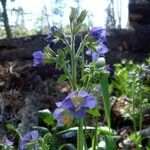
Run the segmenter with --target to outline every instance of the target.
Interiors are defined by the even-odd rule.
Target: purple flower
[[[97,101],[96,97],[91,95],[88,93],[84,91],[77,91],[79,90],[75,91],[69,94],[60,104],[60,108],[62,108],[71,112],[76,115],[76,116],[80,118],[83,117],[84,117],[85,114],[87,110],[91,109],[96,107],[97,103]]]
[[[52,26],[51,28],[51,32],[54,33],[59,29],[55,26]]]
[[[114,70],[110,67],[108,65],[107,70],[110,74],[111,75],[113,76],[114,74]]]
[[[95,51],[90,49],[87,50],[86,54],[87,54],[92,56],[92,60],[97,61],[100,56],[103,55],[108,52],[108,48],[103,44],[106,40],[106,29],[99,27],[94,27],[89,31],[89,35],[91,35],[96,42],[96,46],[95,49],[96,49]]]
[[[90,49],[89,48],[86,52],[87,55],[91,55],[92,56],[92,60],[97,61],[101,55],[103,55],[108,52],[108,48],[102,43],[98,43],[100,44],[96,46],[96,50],[94,51],[93,51]]]
[[[62,108],[59,108],[55,109],[55,110],[53,114],[54,117],[57,121],[58,126],[66,125],[69,126],[72,124],[73,120],[74,119],[73,114],[72,114],[68,111]],[[57,106],[57,103],[56,104]]]
[[[50,31],[47,36],[47,37],[44,38],[44,39],[49,45],[51,48],[54,44],[55,46],[56,41],[57,42],[56,38],[55,40],[53,36],[54,34],[58,29],[56,26],[52,26]]]
[[[13,146],[13,142],[6,138],[5,143],[4,141],[4,145],[8,147],[12,147]]]
[[[44,57],[44,53],[41,51],[35,51],[33,54],[34,59],[33,62],[34,67],[35,66],[39,64],[42,64],[43,62]]]
[[[22,140],[21,141],[19,146],[19,150],[26,150],[26,144],[27,144],[32,141],[35,142],[38,140],[39,136],[38,131],[36,130],[29,132],[23,136]]]
[[[89,33],[95,40],[99,42],[103,42],[106,41],[106,29],[105,29],[101,27],[93,27],[89,32]]]

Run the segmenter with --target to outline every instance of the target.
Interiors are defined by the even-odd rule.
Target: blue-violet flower
[[[20,143],[19,147],[20,149],[18,150],[26,150],[26,145],[30,142],[32,141],[35,142],[38,140],[39,136],[38,131],[36,130],[29,132],[23,136],[23,137]]]
[[[55,46],[55,44],[57,41],[58,40],[54,39],[54,35],[53,37],[54,33],[59,29],[55,26],[52,26],[50,31],[47,36],[47,37],[44,38],[44,39],[49,45],[51,48],[54,44]]]
[[[106,40],[106,29],[99,27],[94,27],[89,31],[89,35],[96,41],[97,45],[95,48],[95,51],[90,49],[89,48],[86,52],[87,55],[91,55],[92,56],[92,60],[97,61],[100,56],[103,55],[108,52],[108,48],[103,44]]]
[[[87,110],[91,109],[96,107],[97,103],[97,100],[95,96],[93,96],[90,94],[84,91],[77,91],[79,90],[75,91],[69,94],[60,104],[60,108],[62,108],[71,112],[76,116],[80,118],[84,117]]]
[[[93,27],[89,32],[89,33],[95,40],[99,42],[103,42],[106,41],[106,29],[105,29],[101,27]]]
[[[34,67],[35,66],[39,64],[42,64],[44,59],[44,53],[41,51],[35,51],[33,54],[34,59],[33,62]]]
[[[73,114],[66,110],[62,108],[60,108],[61,102],[55,104],[59,107],[57,108],[56,108],[53,114],[54,117],[57,121],[58,126],[64,126],[62,125],[70,126],[72,123],[74,118]]]
[[[97,61],[98,60],[100,56],[102,56],[106,53],[108,52],[108,48],[102,43],[98,43],[100,44],[96,46],[96,50],[94,51],[90,49],[89,48],[86,52],[87,55],[91,55],[92,56],[92,60]]]

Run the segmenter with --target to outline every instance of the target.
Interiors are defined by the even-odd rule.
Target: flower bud
[[[104,57],[100,57],[96,62],[96,68],[98,69],[104,67],[106,64],[105,58]]]
[[[46,52],[44,56],[44,61],[47,65],[48,64],[52,63],[53,58],[51,53],[50,52]]]
[[[70,17],[69,15],[70,22],[73,22],[77,17],[78,12],[77,9],[72,7],[71,10]]]

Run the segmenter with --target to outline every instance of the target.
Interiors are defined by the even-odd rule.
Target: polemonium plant
[[[86,128],[85,125],[87,113],[92,115],[96,119],[95,128],[94,141],[92,145],[94,150],[98,144],[97,134],[98,118],[100,116],[98,106],[98,100],[96,96],[92,92],[92,87],[98,83],[101,87],[101,94],[103,98],[103,103],[105,112],[105,116],[107,124],[110,128],[110,110],[109,105],[108,78],[109,74],[108,67],[106,64],[104,55],[109,51],[105,44],[107,34],[106,29],[99,27],[94,27],[90,29],[87,33],[82,39],[79,45],[77,47],[75,41],[82,27],[87,14],[87,10],[83,10],[79,15],[77,8],[71,8],[71,12],[69,17],[70,23],[70,34],[66,36],[62,29],[58,29],[57,27],[52,27],[50,32],[45,39],[48,43],[48,45],[44,50],[44,55],[42,51],[37,51],[33,53],[34,60],[33,63],[35,65],[42,63],[56,63],[56,69],[63,70],[64,74],[60,76],[61,79],[69,81],[71,87],[71,91],[65,99],[60,101],[56,103],[57,107],[53,114],[55,119],[57,120],[58,125],[72,125],[72,121],[78,120],[76,123],[78,127],[77,138],[77,149],[80,150],[87,149],[86,142],[85,132]],[[63,47],[58,49],[57,51],[54,51],[51,45],[58,41],[58,40],[63,42]],[[90,56],[92,61],[86,60],[85,54]]]

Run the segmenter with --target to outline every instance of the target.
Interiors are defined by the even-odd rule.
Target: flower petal
[[[74,107],[72,102],[70,98],[67,98],[63,100],[61,106],[63,108],[69,110],[73,110]]]
[[[62,113],[64,110],[63,108],[56,108],[54,112],[53,113],[54,118],[57,119],[62,119],[63,116]]]
[[[43,52],[38,50],[39,51],[35,51],[33,54],[34,59],[33,62],[34,67],[35,66],[39,64],[43,63],[44,55],[44,53]]]
[[[89,32],[92,37],[97,41],[102,41],[100,42],[106,41],[106,29],[105,29],[101,27],[94,27],[89,31],[91,32]]]
[[[103,54],[104,54],[108,52],[108,48],[102,43],[99,43],[97,47],[96,46],[96,51],[100,54],[98,55]]]
[[[37,130],[33,130],[35,131],[31,131],[30,133],[32,140],[36,141],[37,139],[38,141],[39,135]]]
[[[85,98],[84,97],[83,106],[83,107],[90,108],[90,109],[95,108],[97,104],[97,100],[95,96],[89,96]]]
[[[85,108],[81,108],[80,110],[75,112],[75,115],[80,118],[83,118],[85,116],[86,110]]]

